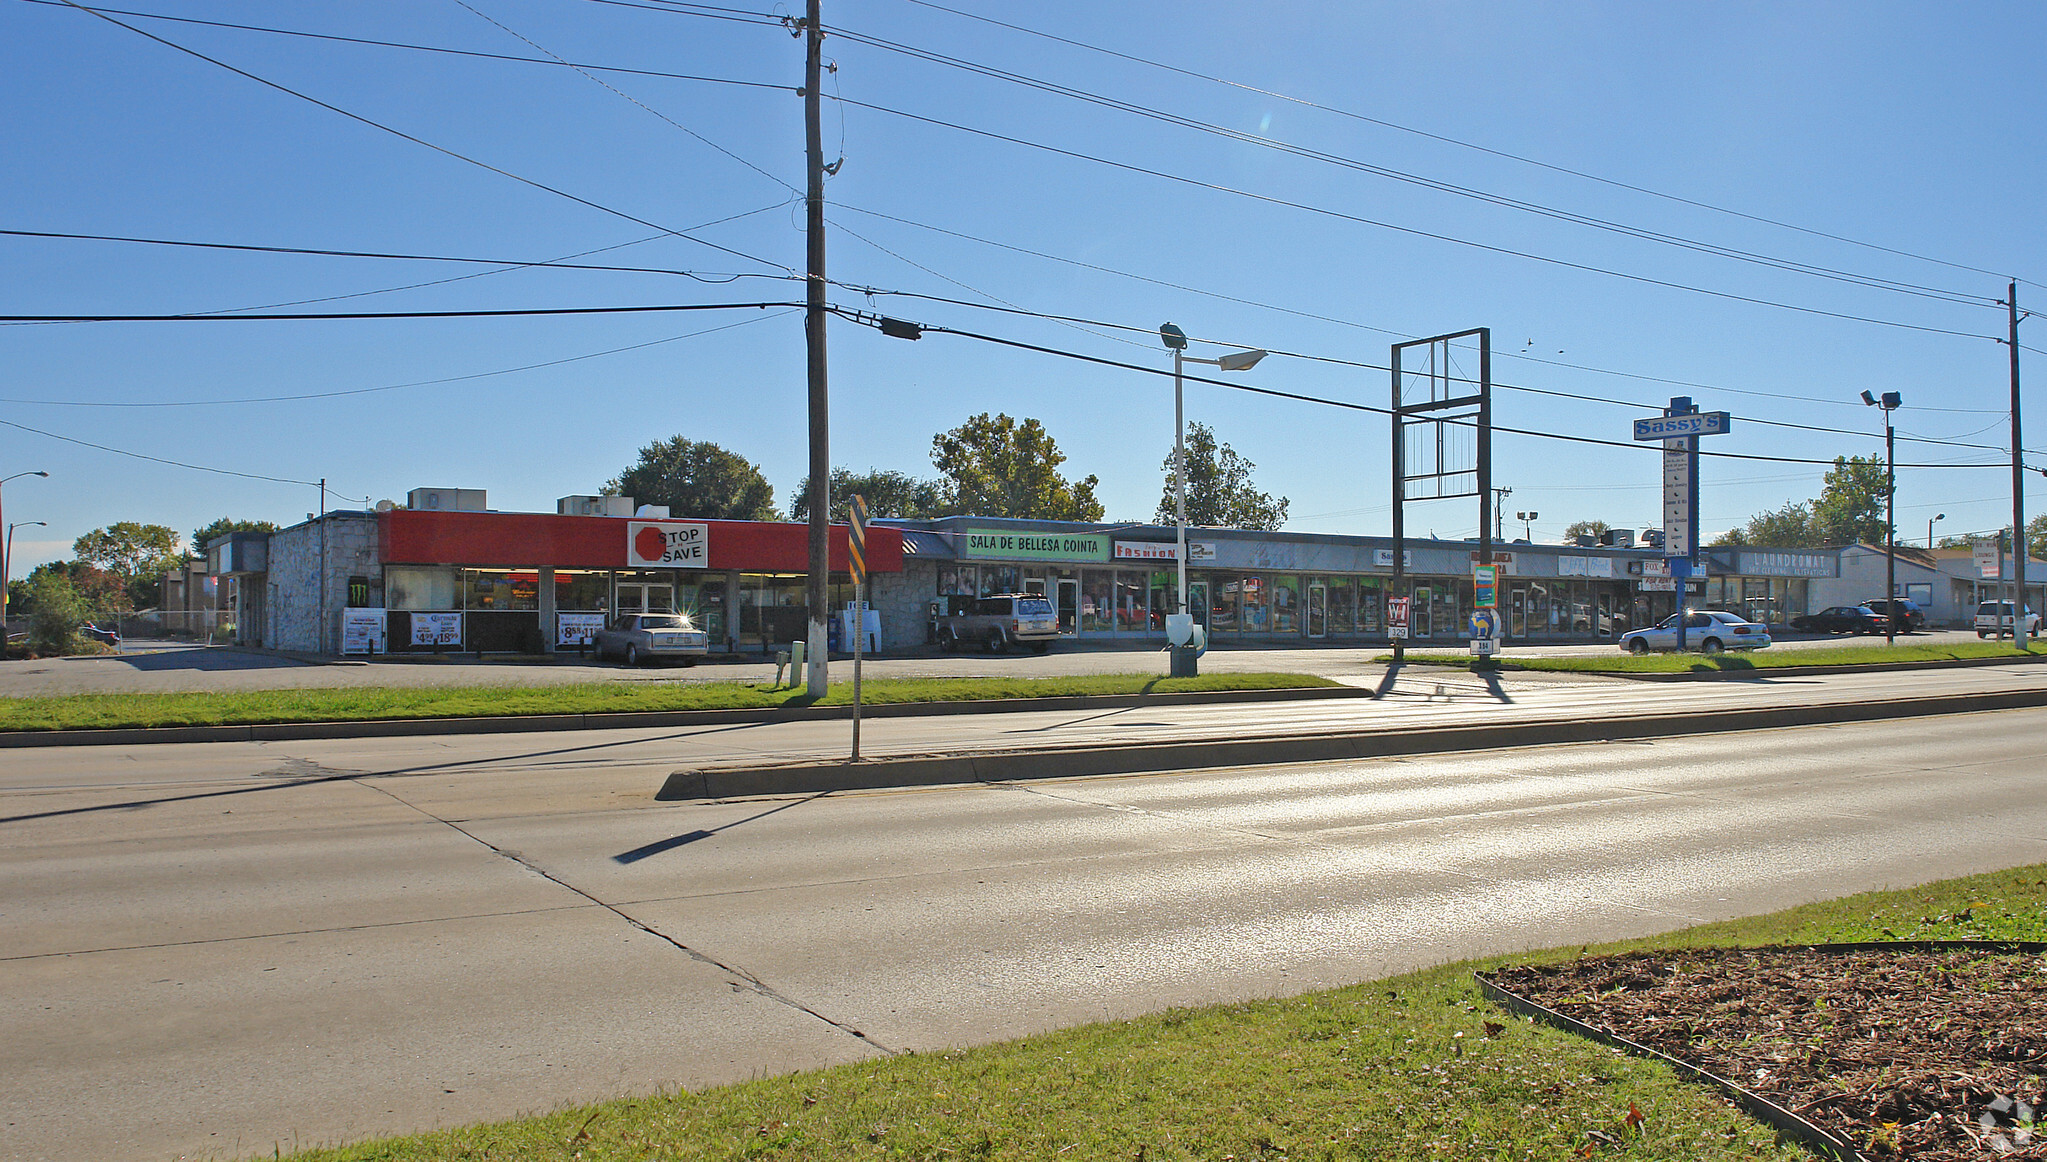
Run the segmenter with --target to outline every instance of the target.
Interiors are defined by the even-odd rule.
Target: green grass
[[[0,731],[346,721],[551,714],[781,708],[814,705],[851,705],[851,682],[833,683],[826,697],[813,703],[800,689],[729,682],[602,682],[539,687],[380,687],[160,694],[98,694],[0,699]],[[1143,673],[1041,678],[882,679],[863,681],[863,703],[876,704],[1330,687],[1341,684],[1310,675],[1267,673],[1168,678]]]
[[[1923,644],[1889,646],[1865,645],[1777,650],[1771,649],[1715,655],[1656,653],[1637,657],[1615,649],[1612,653],[1569,657],[1501,657],[1489,660],[1459,654],[1407,653],[1406,663],[1454,668],[1596,673],[1632,673],[1743,672],[1807,666],[1845,666],[2047,656],[2047,642],[2025,650],[2008,643],[1984,641],[1943,645]],[[1383,664],[1392,661],[1391,654],[1373,659]]]
[[[1290,999],[1186,1009],[963,1050],[893,1057],[724,1087],[622,1100],[525,1119],[294,1155],[303,1162],[420,1162],[447,1159],[1047,1159],[1516,1159],[1563,1162],[1589,1156],[1679,1160],[1807,1159],[1703,1087],[1681,1081],[1666,1069],[1493,1010],[1470,984],[1471,970],[1507,962],[1566,958],[1587,950],[1573,948],[1445,967]],[[1877,892],[1590,950],[1930,937],[2047,939],[2047,864],[1899,890]],[[1592,1130],[1615,1136],[1623,1146],[1584,1153]],[[1648,1118],[1641,1134],[1620,1125],[1632,1104]]]

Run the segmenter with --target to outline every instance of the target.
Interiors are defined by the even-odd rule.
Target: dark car
[[[1924,626],[1926,618],[1924,609],[1912,600],[1901,598],[1894,602],[1881,599],[1863,601],[1861,605],[1883,616],[1895,618],[1899,633],[1915,632]],[[1890,608],[1894,603],[1897,609]]]
[[[1863,606],[1836,606],[1811,614],[1791,618],[1790,625],[1794,631],[1825,633],[1885,633],[1891,626],[1887,617]]]

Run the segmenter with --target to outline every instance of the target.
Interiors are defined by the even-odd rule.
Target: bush
[[[31,587],[30,646],[38,653],[46,655],[75,653],[80,651],[78,627],[90,614],[87,603],[68,579],[51,570],[36,578]]]

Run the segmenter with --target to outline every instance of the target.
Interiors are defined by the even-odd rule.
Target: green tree
[[[1822,543],[1821,534],[1812,514],[1811,506],[1805,502],[1787,502],[1782,508],[1752,517],[1744,527],[1723,534],[1711,543],[1715,545],[1744,545],[1792,548],[1817,547]]]
[[[971,416],[962,426],[933,437],[931,459],[947,483],[946,508],[953,514],[1047,520],[1100,521],[1104,509],[1093,493],[1099,479],[1092,475],[1071,483],[1056,470],[1066,458],[1038,420],[1029,418],[1019,423],[1006,414]]]
[[[127,583],[118,575],[86,562],[74,560],[45,563],[34,568],[26,580],[32,602],[35,585],[46,575],[60,577],[95,613],[129,612],[135,608]]]
[[[41,655],[73,654],[79,650],[78,627],[94,613],[88,602],[71,583],[62,570],[43,567],[33,573],[29,588],[29,598],[32,608],[29,633],[31,648]]]
[[[1885,504],[1887,476],[1882,458],[1873,455],[1868,457],[1837,457],[1824,480],[1821,495],[1812,504],[1812,520],[1819,533],[1820,543],[1831,545],[1862,543],[1881,545],[1886,541]]]
[[[1274,531],[1284,525],[1290,503],[1286,497],[1277,498],[1253,488],[1250,476],[1256,465],[1225,443],[1219,445],[1210,427],[1197,422],[1187,425],[1185,444],[1187,474],[1186,495],[1186,519],[1188,524]],[[1170,452],[1161,466],[1166,475],[1163,494],[1154,518],[1159,524],[1173,524],[1176,520],[1174,457]]]
[[[938,481],[915,478],[900,472],[870,469],[866,474],[856,475],[847,469],[834,468],[829,478],[829,511],[833,520],[845,521],[852,494],[864,497],[870,517],[921,519],[942,515],[945,508],[944,490]],[[806,475],[790,502],[790,517],[797,521],[807,520],[809,513],[809,479]]]
[[[639,461],[604,486],[605,494],[633,496],[638,504],[668,505],[673,515],[707,519],[740,520],[779,520],[773,500],[773,489],[754,463],[711,442],[691,441],[679,435],[642,447]]]
[[[194,531],[191,541],[194,551],[203,553],[208,543],[215,538],[236,532],[259,532],[266,533],[278,531],[279,526],[273,522],[240,520],[222,517]]]
[[[1580,536],[1591,536],[1595,538],[1611,530],[1612,526],[1604,520],[1589,519],[1574,522],[1566,527],[1564,534],[1565,541],[1569,542]]]
[[[86,533],[74,541],[73,550],[79,560],[108,571],[119,577],[127,588],[129,600],[137,607],[148,607],[157,601],[164,575],[184,563],[178,532],[166,526],[133,522],[118,522],[112,525]]]

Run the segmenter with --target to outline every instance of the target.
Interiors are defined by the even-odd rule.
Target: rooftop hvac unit
[[[1628,548],[1634,547],[1635,541],[1635,535],[1632,529],[1608,529],[1600,534],[1599,539],[1601,545],[1609,547]]]
[[[559,515],[625,517],[633,515],[635,502],[632,497],[618,496],[573,495],[558,499],[557,510]]]
[[[417,488],[408,492],[407,507],[413,510],[436,511],[487,511],[486,489],[436,488]]]

